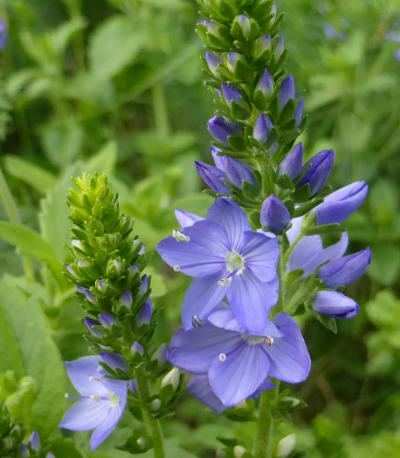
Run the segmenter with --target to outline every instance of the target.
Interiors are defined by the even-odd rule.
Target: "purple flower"
[[[125,408],[127,395],[127,381],[109,379],[104,377],[106,374],[103,368],[99,365],[100,357],[96,356],[87,356],[66,364],[68,375],[73,385],[81,395],[76,398],[80,400],[70,408],[68,412],[64,415],[59,427],[75,431],[82,431],[94,429],[90,442],[92,450],[96,449],[111,433],[114,429],[119,421]]]
[[[8,38],[7,29],[6,23],[2,20],[0,20],[0,50],[4,48],[7,42],[7,36]]]
[[[273,125],[269,118],[265,115],[264,114],[260,114],[257,119],[254,127],[253,134],[254,139],[260,143],[267,143],[269,134],[271,130],[273,127]]]
[[[352,299],[336,291],[320,291],[315,296],[312,307],[318,313],[338,319],[347,319],[352,318],[358,314],[359,310],[358,304]]]
[[[186,294],[183,306],[183,322],[185,329],[191,328],[193,317],[204,319],[221,301],[226,295],[240,323],[252,332],[258,332],[268,324],[268,313],[271,307],[275,305],[278,298],[278,282],[276,270],[279,254],[276,237],[270,236],[252,231],[246,215],[237,204],[226,198],[218,198],[209,210],[206,219],[183,229],[179,237],[170,236],[159,243],[157,249],[162,258],[176,270],[195,278]]]
[[[235,124],[231,123],[227,121],[221,117],[215,116],[209,120],[208,124],[208,128],[211,134],[218,142],[223,144],[229,147],[228,138],[231,136],[241,136],[243,133],[243,129],[239,126]]]
[[[290,75],[288,75],[281,85],[280,92],[278,98],[278,103],[280,111],[284,108],[289,101],[294,99],[295,97],[295,85],[293,77]]]
[[[284,231],[288,225],[291,219],[290,214],[288,210],[282,201],[274,195],[272,193],[268,198],[264,200],[261,211],[260,220],[261,225],[267,228],[271,231],[275,233],[280,233]]]
[[[223,65],[223,61],[222,58],[212,53],[207,51],[205,55],[206,62],[209,69],[212,74],[217,78],[219,77],[218,67],[219,65]]]
[[[359,181],[346,186],[332,193],[325,197],[323,202],[315,208],[317,225],[321,225],[337,223],[341,223],[356,211],[364,201],[368,193],[368,186],[364,181]]]
[[[308,351],[299,328],[294,320],[286,314],[278,313],[273,322],[267,321],[266,326],[257,333],[250,332],[240,325],[230,308],[226,306],[222,306],[208,316],[208,320],[204,325],[187,331],[179,330],[172,339],[168,354],[169,361],[179,368],[191,373],[201,375],[207,375],[211,390],[226,408],[235,405],[255,394],[264,383],[269,376],[289,383],[300,383],[306,379],[310,371],[311,363]],[[192,392],[199,390],[199,386],[192,387]],[[221,405],[215,405],[220,410]]]
[[[307,170],[305,174],[298,184],[299,187],[303,186],[309,183],[310,186],[311,196],[313,196],[319,192],[327,182],[328,178],[333,167],[334,161],[334,154],[333,150],[323,150],[313,157],[304,165],[303,170]]]
[[[221,180],[226,179],[226,175],[220,170],[215,167],[210,165],[203,162],[195,161],[195,167],[198,173],[202,179],[212,190],[218,194],[230,194],[230,187]]]
[[[303,146],[300,141],[293,149],[283,160],[279,166],[278,171],[278,175],[287,175],[291,180],[295,180],[300,174],[302,170],[303,156]]]

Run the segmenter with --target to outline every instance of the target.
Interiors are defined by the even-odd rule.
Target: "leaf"
[[[43,194],[47,189],[51,189],[57,183],[56,178],[52,173],[45,169],[20,157],[9,155],[5,157],[5,167],[8,173],[14,177],[30,185]]]
[[[193,458],[196,456],[188,452],[180,447],[179,446],[179,440],[175,438],[173,439],[168,439],[164,441],[165,458]],[[154,451],[151,449],[144,453],[135,455],[140,458],[154,458]]]
[[[20,253],[29,257],[32,257],[45,263],[50,270],[61,285],[65,284],[65,279],[62,273],[63,269],[50,245],[36,232],[29,228],[20,224],[16,224],[0,221],[0,237],[7,241],[9,243],[17,247]]]
[[[368,270],[368,275],[375,280],[380,283],[387,286],[391,285],[396,281],[400,268],[400,249],[397,245],[388,243],[383,243],[372,247],[372,262]]]
[[[322,315],[313,311],[314,310],[310,309],[311,312],[313,317],[318,321],[327,329],[332,332],[332,333],[337,334],[337,324],[335,319],[328,316]]]
[[[85,170],[88,172],[95,173],[93,172],[106,173],[109,177],[113,173],[117,158],[117,146],[115,142],[112,141],[104,145],[98,153],[90,158],[86,163]]]
[[[115,15],[99,27],[92,36],[89,51],[90,66],[98,79],[107,79],[117,74],[127,65],[132,62],[148,39],[148,36],[142,23],[131,17]]]
[[[306,229],[304,232],[306,236],[312,235],[329,234],[338,232],[342,232],[344,231],[344,227],[342,225],[338,224],[328,224],[326,225],[314,226]]]
[[[4,281],[0,281],[0,347],[8,351],[1,351],[0,362],[0,372],[7,370],[13,370],[18,378],[25,376],[31,376],[36,382],[36,396],[31,407],[29,419],[31,424],[26,426],[31,430],[37,430],[41,438],[47,438],[57,426],[64,411],[65,374],[64,367],[57,348],[50,336],[41,307],[34,298],[27,299],[23,293],[12,287],[7,285]]]

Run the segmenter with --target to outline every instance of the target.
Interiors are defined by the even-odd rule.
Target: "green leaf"
[[[168,439],[164,441],[165,454],[165,458],[193,458],[196,456],[188,452],[180,447],[179,446],[179,440],[175,438],[173,439]],[[154,458],[154,452],[152,449],[142,454],[134,455],[141,458]]]
[[[45,263],[50,270],[61,285],[65,284],[66,280],[63,276],[62,272],[63,270],[62,266],[59,262],[56,255],[51,247],[38,233],[27,227],[20,224],[16,224],[0,221],[0,237],[17,248],[21,254],[37,259]]]
[[[343,226],[339,224],[326,224],[328,225],[323,225],[311,227],[304,230],[304,235],[317,235],[334,233],[339,232],[343,232],[344,230]]]
[[[315,312],[311,309],[310,310],[311,312],[313,317],[318,321],[327,329],[332,332],[332,333],[337,334],[337,324],[335,319]]]
[[[40,192],[43,193],[48,189],[52,188],[56,183],[56,178],[52,173],[45,169],[20,157],[8,155],[4,158],[6,171],[15,178],[19,179],[33,187]]]
[[[117,147],[116,142],[112,141],[104,145],[99,152],[88,160],[85,165],[85,171],[93,173],[96,172],[100,173],[104,173],[108,176],[112,175],[113,173],[117,158]]]
[[[400,249],[397,245],[388,243],[384,244],[383,243],[372,247],[372,262],[368,270],[368,275],[375,280],[380,283],[387,286],[394,284],[397,278],[400,268]]]
[[[0,281],[0,346],[3,350],[0,357],[0,371],[13,370],[18,379],[24,376],[30,376],[34,379],[36,386],[36,393],[28,420],[30,424],[25,426],[30,430],[37,430],[41,438],[45,439],[56,429],[64,411],[65,375],[64,367],[57,348],[51,338],[40,306],[34,298],[27,299],[23,293],[13,287],[7,285],[4,281]]]

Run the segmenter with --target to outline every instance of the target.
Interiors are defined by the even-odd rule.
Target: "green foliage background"
[[[128,457],[132,455],[119,449],[139,425],[127,414],[112,437],[97,452],[88,451],[86,432],[62,437],[56,426],[67,406],[62,395],[68,388],[62,362],[88,353],[82,337],[82,313],[70,284],[62,274],[62,266],[67,261],[70,226],[65,196],[71,184],[70,177],[86,171],[105,171],[119,194],[122,209],[136,218],[135,229],[147,246],[154,300],[163,307],[158,336],[159,342],[167,341],[179,324],[180,308],[188,279],[174,274],[163,264],[154,250],[156,244],[176,227],[173,210],[179,208],[204,215],[211,202],[193,168],[194,159],[209,160],[206,120],[213,114],[212,97],[201,82],[201,45],[193,30],[198,14],[194,0],[1,0],[0,17],[7,22],[8,43],[0,53],[0,161],[18,208],[0,207],[0,349],[1,397],[11,405],[24,405],[14,414],[30,430],[37,428],[42,438],[51,441],[57,457]],[[305,94],[308,125],[303,137],[307,157],[329,146],[336,151],[336,164],[331,183],[337,187],[359,179],[368,181],[371,193],[360,211],[347,222],[353,251],[370,244],[374,258],[366,276],[347,289],[362,307],[358,318],[340,323],[337,337],[314,322],[302,323],[313,361],[311,378],[294,390],[308,405],[295,411],[294,422],[281,423],[281,436],[296,433],[296,445],[290,457],[399,457],[400,442],[400,240],[399,185],[400,163],[400,63],[394,56],[400,44],[385,38],[388,32],[400,33],[400,0],[277,0],[278,9],[286,13],[282,28],[288,50],[287,68],[295,76],[297,89]],[[223,445],[216,437],[234,438],[245,447],[254,433],[254,422],[233,423],[225,416],[218,416],[188,396],[177,405],[177,415],[165,423],[169,457],[212,457]]]

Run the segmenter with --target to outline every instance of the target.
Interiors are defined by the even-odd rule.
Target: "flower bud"
[[[228,138],[231,136],[243,136],[243,129],[239,126],[235,124],[230,123],[221,117],[215,116],[209,120],[208,124],[208,128],[212,136],[219,142],[229,147]]]
[[[89,290],[78,285],[76,287],[77,292],[83,294],[88,302],[93,303],[97,302],[96,301],[96,298]]]
[[[219,155],[217,154],[223,151],[218,148],[213,146],[210,149],[212,155],[217,169],[224,173],[227,180],[241,190],[243,181],[246,181],[250,183],[254,183],[255,181],[253,174],[250,168],[242,162],[225,155]]]
[[[116,319],[113,315],[105,313],[99,315],[99,319],[101,324],[104,328],[109,329],[115,324],[116,320]]]
[[[358,314],[359,310],[358,304],[352,299],[336,291],[320,291],[315,295],[312,307],[318,313],[338,319],[347,319],[352,318]]]
[[[35,431],[33,431],[28,441],[28,442],[33,450],[35,451],[39,451],[40,449],[40,439],[39,434]]]
[[[288,75],[281,85],[280,92],[278,98],[278,102],[279,110],[282,111],[289,101],[294,99],[295,97],[295,85],[293,77],[290,75]]]
[[[260,222],[262,226],[266,228],[275,233],[280,233],[284,231],[287,227],[289,223],[291,218],[290,214],[288,210],[282,201],[274,195],[272,193],[268,198],[264,200],[261,211],[260,218]]]
[[[150,409],[152,412],[156,412],[160,409],[161,405],[161,400],[159,399],[155,399],[151,402],[150,407]]]
[[[308,170],[300,181],[297,186],[299,187],[303,186],[308,183],[310,184],[311,197],[319,192],[323,188],[327,181],[333,166],[334,162],[334,154],[333,150],[324,150],[319,153],[313,157],[304,165],[303,170]]]
[[[173,389],[173,391],[176,391],[179,385],[180,377],[180,373],[178,368],[174,367],[171,371],[168,372],[161,382],[161,388],[163,388],[169,385],[171,385]]]
[[[263,73],[254,91],[254,103],[260,110],[264,110],[268,105],[274,92],[274,86],[273,81],[269,73],[267,67]]]
[[[147,293],[149,285],[149,280],[147,275],[143,275],[141,279],[141,284],[139,290],[140,294],[143,295]]]
[[[366,249],[358,252],[332,261],[322,267],[319,272],[318,276],[324,283],[328,287],[333,289],[341,286],[345,286],[353,282],[363,275],[371,261],[371,254],[370,247]]]
[[[203,180],[212,190],[218,194],[230,194],[230,188],[221,180],[226,177],[223,172],[212,166],[202,162],[194,161],[195,167],[200,176]]]
[[[221,47],[221,46],[225,48],[231,44],[231,40],[229,36],[229,29],[217,22],[209,20],[200,19],[198,22],[199,28],[204,27],[207,35],[205,40],[206,44],[215,47]],[[200,36],[204,39],[203,33],[200,33]]]
[[[158,349],[153,356],[152,360],[157,362],[157,363],[160,367],[164,366],[167,360],[167,346],[164,342]]]
[[[280,175],[287,175],[291,180],[295,180],[300,174],[302,169],[303,155],[303,146],[300,141],[293,149],[283,160],[279,166],[277,174]]]
[[[239,14],[233,21],[231,29],[231,33],[233,37],[237,40],[244,42],[250,41],[256,38],[260,34],[260,29],[258,25],[255,20],[243,14]]]
[[[0,50],[4,49],[5,45],[6,47],[7,39],[7,28],[6,24],[4,20],[0,20]]]
[[[296,434],[293,433],[286,436],[279,441],[277,447],[276,456],[280,458],[284,458],[289,456],[292,452],[295,446],[296,442]]]
[[[223,65],[223,59],[220,57],[208,51],[207,51],[205,55],[205,57],[208,68],[212,74],[217,79],[221,77],[220,71],[219,71],[218,67],[219,65]]]
[[[298,103],[296,109],[294,117],[296,127],[299,127],[301,123],[303,118],[304,106],[304,98],[302,97]]]
[[[285,44],[284,37],[281,35],[279,35],[279,38],[275,45],[274,56],[275,62],[278,62],[282,56],[285,50]]]
[[[100,355],[104,363],[112,369],[112,370],[119,369],[125,372],[128,368],[127,362],[123,356],[119,354],[106,352],[100,352]]]
[[[247,452],[247,450],[243,447],[239,445],[235,445],[233,448],[233,454],[234,458],[242,458]]]
[[[250,69],[249,65],[245,57],[239,53],[233,52],[229,52],[225,57],[225,63],[226,67],[232,75],[236,80],[245,80],[248,76]]]
[[[143,355],[143,346],[138,342],[134,342],[131,347],[131,352],[133,356],[137,354]]]
[[[255,40],[252,46],[252,51],[251,49],[253,59],[256,61],[266,61],[269,56],[271,52],[271,38],[269,34],[260,37]]]
[[[100,322],[97,321],[87,317],[84,318],[84,323],[88,330],[95,336],[99,338],[102,338],[104,335],[104,331],[100,329],[95,329],[94,326],[102,328]]]
[[[253,135],[254,139],[260,143],[265,144],[267,143],[269,134],[271,130],[273,127],[272,123],[269,118],[265,115],[264,114],[260,114],[257,119],[253,130]]]
[[[139,326],[141,326],[145,324],[149,324],[151,320],[152,316],[152,303],[150,299],[147,299],[147,300],[142,307],[138,314],[137,318],[137,322]]]
[[[348,185],[332,193],[325,197],[323,202],[315,208],[317,225],[324,225],[328,224],[341,223],[356,211],[364,201],[368,193],[368,186],[364,181],[360,181]]]
[[[132,305],[132,300],[133,302],[132,295],[129,291],[127,291],[122,295],[120,299],[120,303],[125,307],[129,309]]]

